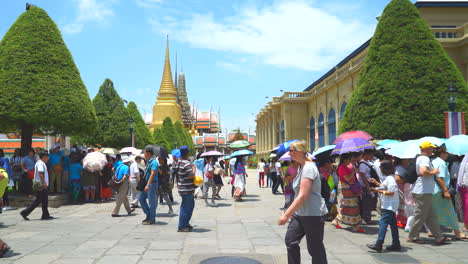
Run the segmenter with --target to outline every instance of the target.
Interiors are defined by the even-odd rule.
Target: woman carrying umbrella
[[[233,174],[234,180],[233,182],[234,192],[233,196],[235,201],[241,201],[241,196],[245,191],[246,178],[245,177],[247,176],[245,166],[245,162],[247,161],[243,158],[247,156],[237,156],[236,158],[236,162],[235,162]]]

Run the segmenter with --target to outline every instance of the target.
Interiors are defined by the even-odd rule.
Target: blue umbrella
[[[280,157],[285,154],[285,153],[289,151],[290,145],[293,142],[298,141],[297,139],[293,139],[291,140],[290,140],[280,145],[277,152],[277,156]]]
[[[337,145],[328,145],[323,147],[322,147],[313,152],[312,156],[313,155],[316,159],[328,158],[330,155],[332,151],[335,147]]]
[[[176,157],[177,158],[181,158],[181,156],[180,149],[173,149],[171,152],[172,156]]]
[[[227,155],[222,158],[226,160],[228,159],[231,159],[231,156],[229,155]]]
[[[255,154],[251,151],[243,149],[244,150],[240,150],[236,151],[230,155],[232,159],[232,157],[243,156],[251,155]]]
[[[452,154],[457,155],[459,156],[468,154],[468,135],[455,135],[451,137],[446,141],[446,143],[447,151]]]
[[[365,149],[372,149],[375,147],[370,142],[362,138],[351,138],[341,141],[337,142],[336,146],[332,152],[331,154],[342,154],[352,152],[359,152],[364,150]]]
[[[420,152],[419,144],[420,144],[419,140],[408,140],[410,141],[405,141],[398,143],[388,145],[389,149],[386,151],[389,155],[400,158],[401,159],[411,159],[416,157]]]
[[[390,139],[386,139],[382,140],[376,143],[377,145],[381,146],[385,146],[389,144],[399,143],[401,141]]]

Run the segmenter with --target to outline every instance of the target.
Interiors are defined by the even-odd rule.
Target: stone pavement
[[[168,217],[166,213],[168,209],[165,205],[158,205],[157,216],[158,225],[144,227],[140,222],[144,217],[141,210],[137,209],[136,216],[114,218],[110,216],[114,203],[71,205],[49,210],[58,219],[50,221],[40,221],[40,208],[36,209],[30,217],[31,221],[23,221],[18,210],[4,212],[1,216],[0,237],[11,246],[12,251],[3,258],[0,263],[35,263],[77,263],[81,264],[94,263],[128,264],[137,263],[198,263],[210,257],[228,256],[247,257],[254,259],[261,263],[287,263],[284,235],[287,227],[276,225],[284,199],[281,195],[271,195],[271,189],[257,187],[255,170],[249,170],[247,189],[247,196],[243,202],[233,202],[230,198],[230,184],[222,192],[223,200],[218,202],[219,208],[205,207],[203,200],[197,200],[192,222],[195,227],[192,233],[176,233],[178,216]],[[358,234],[345,230],[336,230],[327,223],[325,233],[325,241],[329,263],[468,263],[468,242],[459,241],[443,246],[435,246],[430,243],[423,245],[408,244],[404,242],[407,236],[404,232],[400,233],[404,248],[403,253],[370,253],[364,245],[376,240],[377,225],[366,226],[367,234]],[[303,263],[311,263],[303,240],[301,244]],[[180,197],[174,192],[175,199],[180,201]],[[386,239],[390,240],[389,232]],[[179,209],[176,204],[175,211]]]

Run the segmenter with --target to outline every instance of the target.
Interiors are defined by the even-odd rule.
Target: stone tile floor
[[[272,195],[269,188],[257,188],[255,170],[249,170],[247,189],[248,194],[244,201],[235,203],[230,198],[230,185],[226,185],[222,192],[223,200],[218,201],[219,208],[205,207],[203,200],[197,200],[192,222],[195,228],[193,233],[176,233],[178,216],[167,216],[168,207],[164,205],[158,205],[157,216],[158,224],[153,226],[143,226],[140,221],[144,218],[141,208],[137,210],[135,216],[112,218],[111,213],[114,203],[103,203],[63,206],[49,211],[58,219],[50,221],[40,221],[40,208],[36,209],[30,217],[32,221],[23,221],[19,214],[19,210],[7,211],[0,215],[0,237],[10,245],[12,249],[4,258],[0,259],[0,263],[32,263],[36,264],[49,263],[61,264],[68,263],[109,263],[113,264],[124,263],[180,263],[185,264],[198,263],[210,257],[227,256],[238,256],[249,257],[263,263],[287,263],[284,235],[287,227],[276,225],[284,199],[282,195]],[[404,242],[407,236],[405,232],[400,233],[404,248],[402,253],[371,253],[364,244],[374,242],[378,228],[376,224],[365,227],[367,234],[358,234],[345,230],[336,230],[327,223],[325,233],[325,242],[329,263],[468,263],[468,241],[459,241],[443,246],[436,246],[430,243],[419,245],[408,244]],[[303,263],[311,263],[304,240],[301,244]],[[175,200],[180,201],[179,196],[174,192]],[[387,241],[391,239],[388,232]],[[175,211],[179,209],[177,203]]]

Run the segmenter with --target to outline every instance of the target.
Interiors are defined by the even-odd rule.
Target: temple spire
[[[172,75],[170,62],[169,49],[169,40],[167,35],[166,46],[166,50],[164,67],[162,79],[160,89],[158,93],[159,97],[173,97],[175,101],[176,99],[177,93],[172,80]]]

